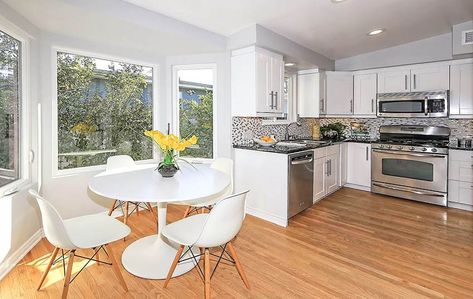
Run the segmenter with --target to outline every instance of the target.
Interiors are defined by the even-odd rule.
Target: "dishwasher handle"
[[[306,164],[311,163],[313,160],[313,158],[308,158],[310,159],[295,160],[291,161],[291,165],[295,165]]]

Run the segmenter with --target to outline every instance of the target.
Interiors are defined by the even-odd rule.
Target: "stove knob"
[[[391,145],[387,145],[386,147],[387,149],[391,149],[393,147]]]
[[[379,148],[383,149],[384,147],[384,145],[380,145]]]
[[[427,152],[427,148],[423,147],[421,150],[425,152],[426,150]]]
[[[436,148],[432,148],[431,151],[431,152],[435,152],[433,153],[437,152],[437,149]]]
[[[409,148],[411,151],[415,150],[415,148],[416,147],[412,146]]]
[[[403,148],[403,146],[398,146],[398,150],[402,150]]]

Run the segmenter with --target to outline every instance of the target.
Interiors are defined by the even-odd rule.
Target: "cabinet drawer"
[[[449,179],[466,182],[470,182],[473,183],[473,161],[462,161],[454,160],[449,162]]]
[[[326,147],[326,153],[327,157],[328,155],[337,154],[337,155],[339,154],[339,150],[340,146],[337,144],[338,145],[334,145]]]
[[[467,182],[462,182],[451,180],[449,180],[448,201],[451,202],[460,203],[462,204],[473,205],[473,183]]]
[[[449,150],[449,160],[452,161],[472,162],[473,162],[473,151],[461,150]]]
[[[321,158],[325,158],[326,156],[326,147],[322,147],[324,148],[315,149],[314,152],[314,160],[317,159]]]

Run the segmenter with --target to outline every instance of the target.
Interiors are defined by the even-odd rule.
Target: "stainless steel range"
[[[380,126],[380,142],[372,145],[372,192],[429,203],[438,205],[447,206],[448,145],[450,133],[450,129],[446,127],[422,126],[404,126]]]

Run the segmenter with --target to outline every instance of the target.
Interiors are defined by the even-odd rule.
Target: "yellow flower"
[[[159,146],[161,150],[166,151],[172,150],[181,151],[185,150],[188,147],[197,143],[198,139],[195,135],[190,138],[186,140],[185,139],[181,139],[177,136],[173,134],[165,135],[161,133],[161,132],[157,130],[147,131],[143,132],[147,136],[152,138]]]

